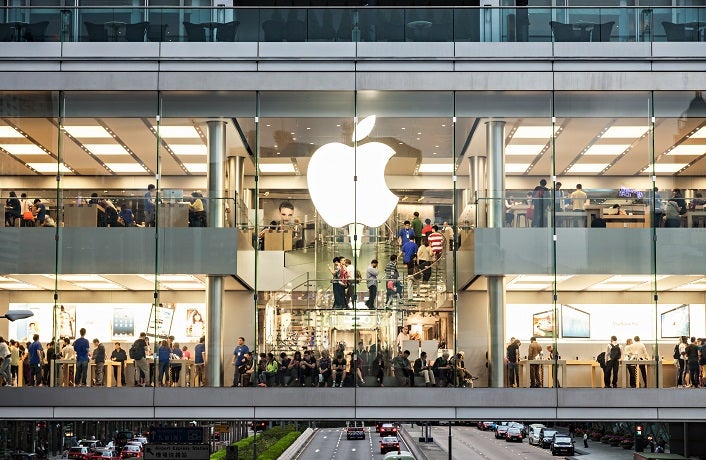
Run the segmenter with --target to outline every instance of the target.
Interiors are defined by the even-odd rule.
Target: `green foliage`
[[[302,433],[294,430],[294,425],[288,425],[284,427],[278,426],[257,433],[257,436],[250,436],[232,444],[238,446],[238,460],[253,460],[253,444],[256,443],[256,456],[257,460],[269,459],[276,460],[297,438]],[[226,450],[221,450],[211,455],[210,460],[224,460],[226,457]]]

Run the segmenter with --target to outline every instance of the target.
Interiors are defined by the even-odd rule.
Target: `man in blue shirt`
[[[30,380],[29,385],[42,386],[42,365],[41,353],[44,349],[39,341],[39,334],[33,334],[33,341],[28,348],[30,371]]]
[[[408,268],[408,275],[413,275],[415,268],[416,256],[418,249],[418,245],[416,244],[414,235],[412,235],[406,243],[402,246],[403,260]]]
[[[196,368],[196,377],[195,386],[197,383],[201,386],[204,386],[206,384],[204,368],[205,366],[204,358],[205,348],[205,337],[202,336],[197,344],[194,349],[194,361]]]
[[[34,200],[34,207],[37,211],[36,217],[36,221],[38,226],[43,226],[45,222],[46,216],[46,208],[39,198],[38,198]]]
[[[235,348],[233,354],[232,363],[235,367],[232,387],[239,386],[240,380],[240,376],[239,367],[243,365],[245,361],[245,353],[249,351],[248,345],[245,345],[245,341],[244,337],[238,337],[238,344]]]
[[[398,235],[398,244],[401,248],[409,241],[410,237],[416,236],[414,231],[411,227],[410,221],[406,220],[403,225],[403,228],[399,230]]]
[[[80,338],[75,340],[73,346],[76,353],[76,367],[74,381],[75,386],[86,386],[87,375],[89,360],[89,354],[90,342],[84,337],[86,333],[85,328],[80,328]]]

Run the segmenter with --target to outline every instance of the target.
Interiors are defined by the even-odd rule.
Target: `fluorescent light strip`
[[[551,284],[527,283],[521,283],[517,284],[511,283],[507,285],[507,290],[520,290],[531,291],[547,289],[551,287]]]
[[[183,163],[184,167],[190,172],[195,173],[206,173],[208,169],[208,165],[205,163]]]
[[[601,290],[610,291],[619,291],[631,289],[635,288],[645,283],[628,284],[630,283],[599,283],[588,288],[588,290],[595,291]]]
[[[0,138],[23,138],[24,136],[19,132],[12,127],[10,126],[0,126]]]
[[[421,173],[453,173],[454,165],[449,163],[445,164],[429,163],[421,163],[418,170]]]
[[[615,156],[619,155],[631,146],[628,144],[594,144],[585,151],[583,155],[604,155]]]
[[[184,139],[190,138],[199,139],[200,135],[194,126],[159,126],[158,133],[161,138],[165,138]],[[155,126],[155,132],[157,129]]]
[[[198,280],[192,275],[158,275],[158,280],[161,282],[194,282]],[[138,276],[148,281],[153,282],[154,280],[154,275],[143,274]]]
[[[161,284],[161,287],[165,287],[172,290],[202,290],[206,287],[200,283],[194,282],[192,283],[165,283]]]
[[[89,151],[95,155],[129,155],[129,153],[122,145],[116,144],[83,144]]]
[[[516,156],[520,155],[535,156],[542,152],[546,145],[526,145],[510,144],[505,147],[505,156]]]
[[[529,163],[519,164],[510,164],[506,163],[505,166],[505,172],[508,173],[522,173],[526,171],[529,167]]]
[[[650,275],[615,275],[601,282],[602,283],[645,283],[653,281],[655,277]],[[658,281],[666,277],[666,275],[660,275],[655,278]]]
[[[202,144],[169,144],[170,149],[177,155],[192,155],[205,156],[208,154],[207,147]]]
[[[657,173],[673,173],[678,171],[687,166],[687,163],[677,163],[673,164],[654,164],[654,171]],[[652,167],[648,167],[644,172],[649,174],[652,170]]]
[[[72,282],[109,282],[104,278],[98,275],[92,275],[58,275],[59,280],[63,281]],[[54,279],[54,275],[43,275],[51,279]]]
[[[689,137],[694,138],[706,138],[706,127],[701,127]]]
[[[664,152],[668,155],[688,155],[697,156],[706,153],[706,145],[702,144],[681,144],[666,152]]]
[[[106,163],[105,165],[111,170],[115,172],[121,172],[125,173],[130,172],[145,172],[145,168],[136,163]]]
[[[554,282],[554,277],[550,275],[520,275],[511,282],[515,283],[538,282]],[[557,282],[561,282],[566,280],[572,277],[574,275],[562,275],[556,277]]]
[[[545,139],[549,140],[552,135],[552,126],[520,126],[513,134],[512,138],[533,139]],[[558,127],[554,127],[554,133],[558,132]]]
[[[569,168],[567,172],[572,173],[580,173],[601,172],[609,165],[605,163],[603,164],[575,164]]]
[[[125,290],[125,288],[117,284],[110,282],[103,282],[105,283],[97,282],[85,282],[83,283],[74,283],[75,285],[87,290]]]
[[[636,139],[642,137],[650,128],[646,126],[612,126],[605,131],[601,136],[603,138],[615,138],[630,139],[634,138]]]
[[[0,290],[40,290],[41,288],[25,283],[19,282],[13,283],[0,283]]]
[[[259,166],[260,171],[264,173],[294,173],[294,165],[290,162],[286,163],[260,163]]]
[[[36,163],[26,163],[27,166],[39,172],[46,173],[52,173],[57,171],[57,163]],[[72,172],[70,169],[63,164],[59,164],[59,172],[65,173]]]
[[[112,138],[112,135],[102,126],[63,126],[63,129],[74,138]]]
[[[47,155],[47,152],[38,146],[34,144],[0,144],[0,147],[8,152],[13,155]]]

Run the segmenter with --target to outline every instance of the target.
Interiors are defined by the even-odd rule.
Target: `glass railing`
[[[542,7],[386,8],[150,8],[139,7],[101,8],[53,8],[3,8],[0,26],[0,41],[7,42],[307,42],[662,42],[706,42],[706,7],[589,7],[555,8]]]

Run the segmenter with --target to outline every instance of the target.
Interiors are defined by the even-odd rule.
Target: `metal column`
[[[488,160],[487,164],[488,176],[488,209],[487,224],[488,228],[502,229],[504,221],[504,196],[505,192],[504,175],[504,133],[505,121],[490,120],[486,124],[486,136]],[[493,388],[499,388],[504,386],[505,363],[504,358],[505,292],[503,276],[488,276],[487,280],[489,304],[489,341],[488,345],[489,379],[489,385]]]
[[[222,200],[225,188],[225,122],[221,121],[207,121],[208,129],[208,221],[210,227],[224,227],[225,219],[225,209]],[[208,386],[217,387],[222,386],[222,322],[223,290],[224,282],[222,276],[208,276],[206,285],[208,317],[206,340],[206,354],[207,358],[206,373]]]
[[[243,192],[244,170],[244,157],[236,156],[228,156],[228,176],[227,187],[229,192],[227,198],[229,201],[230,215],[227,216],[229,227],[233,227],[243,223],[238,220],[239,208],[239,204],[244,202]]]
[[[470,188],[473,203],[476,203],[475,226],[478,228],[486,227],[487,223],[486,219],[488,202],[487,197],[486,172],[486,157],[482,156],[471,156],[469,159],[469,166]]]

